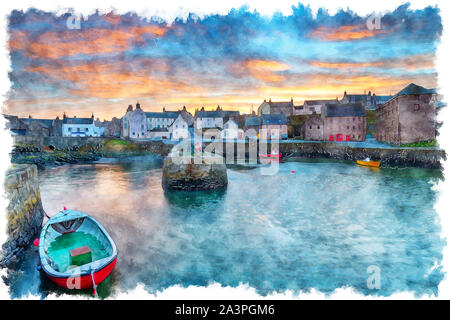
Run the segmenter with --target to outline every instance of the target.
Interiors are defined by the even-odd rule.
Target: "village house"
[[[287,139],[287,117],[283,114],[263,114],[261,117],[261,123],[259,131],[259,135],[260,139],[266,140],[275,139]]]
[[[258,108],[257,112],[258,116],[261,116],[265,114],[282,114],[286,117],[293,115],[294,111],[294,107],[293,98],[290,99],[292,100],[285,102],[272,102],[271,98],[267,103],[266,99]]]
[[[244,129],[245,137],[256,139],[259,137],[259,131],[261,123],[261,118],[257,116],[249,116],[245,118],[244,125]]]
[[[353,104],[360,103],[364,106],[366,110],[375,110],[386,102],[392,98],[392,96],[378,96],[370,91],[366,94],[367,93],[361,94],[348,94],[345,90],[343,97],[339,102],[343,104]]]
[[[75,115],[73,118],[67,117],[64,113],[62,124],[62,135],[69,137],[98,137],[103,135],[103,129],[105,128],[97,127],[95,124],[94,117],[93,113],[90,118],[77,118]]]
[[[399,92],[391,99],[376,111],[376,137],[378,141],[396,144],[404,144],[432,140],[436,139],[436,91],[433,89],[427,89],[412,83]]]
[[[44,136],[62,136],[62,121],[57,117],[54,119],[35,119],[30,116],[27,118],[20,118],[16,116],[8,115],[3,115],[8,121],[5,127],[10,130],[11,135]]]
[[[221,134],[222,139],[224,140],[243,139],[244,135],[243,130],[239,128],[238,124],[231,116],[224,124]]]
[[[223,129],[223,113],[220,107],[219,107],[214,111],[205,111],[204,107],[202,107],[200,111],[196,111],[194,118],[195,123],[195,127],[197,130],[217,128]]]
[[[322,112],[323,106],[327,103],[339,103],[337,99],[334,99],[330,100],[305,100],[302,106],[294,106],[294,110],[293,115],[297,115],[321,114]]]
[[[166,111],[164,107],[162,112],[147,112],[145,113],[147,118],[147,126],[150,131],[156,129],[168,129],[172,124],[178,117],[179,113],[174,111]]]
[[[131,105],[128,106],[126,113],[122,119],[122,133],[121,137],[125,138],[129,138],[138,139],[147,138],[147,118],[145,112],[141,108],[138,102],[135,109],[133,111],[133,106]]]
[[[172,124],[169,128],[170,137],[173,141],[174,140],[186,139],[190,137],[189,129],[189,125],[180,113],[177,118]]]
[[[355,103],[353,104],[326,104],[322,114],[323,122],[323,126],[320,126],[320,121],[315,123],[311,119],[312,122],[308,124],[306,128],[313,127],[316,132],[309,128],[311,136],[315,135],[320,137],[320,131],[323,127],[323,136],[324,140],[337,141],[365,141],[366,135],[366,114],[364,106],[359,103]]]
[[[325,140],[324,135],[324,120],[322,116],[320,115],[315,114],[313,115],[308,115],[305,122],[303,127],[304,129],[304,139],[306,140],[310,140],[321,141]]]

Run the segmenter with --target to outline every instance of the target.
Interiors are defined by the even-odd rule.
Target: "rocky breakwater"
[[[38,234],[40,232],[43,220],[45,214],[42,206],[39,186],[38,181],[38,173],[36,165],[24,164],[15,164],[6,173],[4,188],[9,202],[7,209],[7,240],[2,246],[0,252],[0,267],[8,267],[19,261],[19,259],[23,251]]]
[[[221,159],[217,160],[217,157],[204,157],[195,161],[193,157],[186,161],[185,159],[182,161],[169,155],[164,161],[163,166],[162,185],[165,190],[188,191],[213,190],[221,190],[226,189],[228,182],[226,166]]]
[[[287,158],[295,159],[296,158],[324,158],[353,161],[364,159],[368,157],[373,160],[380,161],[382,166],[395,167],[416,167],[432,169],[441,169],[441,162],[447,158],[444,150],[434,149],[408,148],[372,148],[352,147],[335,143],[284,143],[280,145],[280,152]]]

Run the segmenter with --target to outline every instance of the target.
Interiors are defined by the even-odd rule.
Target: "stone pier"
[[[41,229],[44,215],[45,215],[41,201],[38,179],[38,173],[36,165],[24,164],[15,164],[7,171],[4,186],[6,195],[9,200],[9,204],[7,208],[7,216],[2,218],[7,218],[7,239],[0,249],[0,267],[7,267],[14,263],[19,261],[20,256],[23,251],[38,235]]]
[[[177,163],[173,161],[172,157],[167,157],[164,161],[163,168],[162,185],[165,190],[190,191],[209,190],[219,190],[227,188],[228,181],[226,167],[225,163],[192,163]]]

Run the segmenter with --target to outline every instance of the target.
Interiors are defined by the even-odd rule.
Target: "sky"
[[[246,113],[256,109],[265,99],[275,101],[289,101],[292,97],[295,105],[301,105],[305,99],[328,99],[341,98],[344,92],[358,94],[370,91],[380,95],[393,95],[411,82],[429,88],[437,87],[437,72],[434,61],[442,30],[441,18],[437,6],[413,10],[407,3],[392,11],[380,14],[380,24],[366,16],[360,16],[346,8],[331,14],[324,8],[314,11],[298,2],[287,16],[277,12],[271,15],[262,15],[246,6],[230,10],[226,15],[211,14],[200,17],[193,14],[169,23],[158,17],[144,18],[133,12],[120,15],[111,12],[107,14],[94,13],[80,19],[78,25],[69,12],[61,15],[35,10],[10,12],[8,29],[11,64],[10,75],[11,87],[2,112],[23,117],[54,118],[65,113],[69,116],[87,117],[93,114],[101,119],[123,116],[128,105],[139,102],[145,111],[177,110],[185,106],[191,111],[203,106],[207,109],[216,108],[218,104],[225,109],[234,109]]]

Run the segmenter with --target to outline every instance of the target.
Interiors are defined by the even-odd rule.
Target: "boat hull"
[[[89,274],[78,277],[55,277],[47,273],[46,272],[47,277],[53,282],[59,286],[68,289],[89,289],[93,288],[92,276]],[[101,269],[93,273],[95,284],[97,286],[102,282],[110,275],[113,270],[115,266],[117,261],[117,256],[115,259]]]
[[[371,167],[377,167],[377,169],[380,165],[380,162],[376,161],[366,161],[358,160],[356,161],[358,165],[366,166]]]

